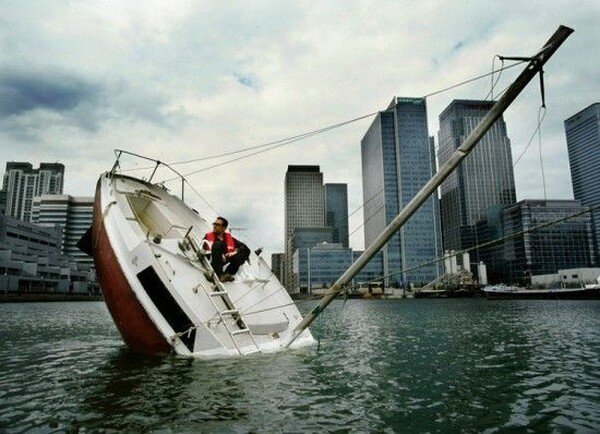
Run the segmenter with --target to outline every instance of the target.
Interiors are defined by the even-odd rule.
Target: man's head
[[[228,226],[228,220],[223,217],[218,217],[216,218],[214,223],[213,224],[213,232],[217,234],[219,234],[225,231],[225,230]]]

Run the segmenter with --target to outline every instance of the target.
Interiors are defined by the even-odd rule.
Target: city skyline
[[[494,54],[526,55],[536,51],[560,23],[573,27],[575,34],[545,67],[547,114],[541,130],[549,198],[571,198],[567,154],[562,121],[597,100],[599,85],[597,80],[598,58],[592,54],[600,34],[597,24],[600,8],[594,1],[583,1],[578,8],[564,8],[562,2],[545,2],[543,13],[538,13],[539,5],[511,2],[452,5],[444,2],[401,6],[394,2],[380,2],[375,9],[359,2],[329,3],[325,5],[266,4],[255,9],[222,5],[198,6],[181,3],[90,8],[79,4],[8,4],[4,12],[10,25],[0,28],[3,58],[0,62],[0,127],[1,167],[8,161],[63,161],[70,171],[64,190],[74,195],[92,195],[98,175],[113,165],[113,148],[122,147],[171,162],[225,152],[307,131],[385,108],[380,104],[394,94],[423,95],[490,71]],[[283,251],[283,192],[277,190],[288,163],[317,164],[336,181],[348,183],[349,211],[359,208],[363,200],[358,174],[360,170],[359,139],[371,120],[364,120],[348,127],[189,178],[192,183],[215,208],[272,252]],[[513,155],[521,154],[535,128],[540,101],[539,88],[534,82],[504,115],[510,130]],[[517,199],[542,197],[537,149],[533,145],[515,168]],[[436,117],[449,102],[458,98],[482,99],[490,90],[490,78],[427,99],[430,136],[438,130]],[[504,72],[496,90],[501,90],[518,73],[519,67]],[[363,233],[359,229],[349,240],[353,248],[362,249]],[[196,208],[209,220],[214,213],[198,199]],[[363,222],[359,212],[350,222],[350,233]],[[344,26],[331,26],[343,10]],[[181,166],[186,174],[199,166]],[[232,103],[243,116],[233,116]],[[226,30],[233,26],[239,30],[233,35]]]

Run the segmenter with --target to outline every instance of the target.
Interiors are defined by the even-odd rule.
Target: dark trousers
[[[227,251],[226,243],[216,240],[211,247],[211,264],[216,274],[219,276],[223,273],[225,267],[225,272],[231,275],[236,274],[242,264],[249,258],[250,250],[245,244],[240,243],[237,253],[231,257],[223,261],[223,256]]]

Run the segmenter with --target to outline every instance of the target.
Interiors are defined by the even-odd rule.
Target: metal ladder
[[[199,249],[194,240],[189,237],[190,229],[186,234],[183,241],[180,245],[181,250],[185,252],[191,250],[198,262],[203,266],[206,279],[213,285],[213,292],[206,289],[204,285],[200,284],[197,286],[201,287],[211,302],[221,322],[224,326],[230,337],[238,353],[243,356],[260,352],[261,350],[255,339],[250,329],[243,320],[241,312],[237,309],[222,282],[220,282],[209,261],[206,255]],[[245,335],[249,336],[255,348],[249,351],[244,352],[240,346],[237,339]],[[231,325],[226,321],[230,318],[233,319],[239,330],[232,330]],[[220,298],[225,306],[225,310],[221,310],[217,304],[215,298]]]

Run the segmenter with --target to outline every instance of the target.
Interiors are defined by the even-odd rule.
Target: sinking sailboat
[[[132,349],[152,353],[174,352],[184,356],[217,357],[243,355],[313,345],[315,341],[308,328],[313,321],[399,229],[474,148],[487,131],[531,80],[542,68],[547,61],[574,30],[561,25],[537,54],[525,59],[529,63],[460,146],[372,243],[332,286],[319,303],[303,318],[285,289],[258,255],[251,253],[249,264],[245,265],[233,282],[221,283],[212,269],[202,242],[203,235],[210,230],[207,221],[184,203],[185,178],[169,166],[159,161],[124,151],[118,151],[117,160],[111,171],[101,175],[97,185],[92,230],[84,249],[94,257],[98,279],[107,305],[125,341]],[[117,173],[119,158],[124,153],[156,162],[154,169],[148,181]],[[162,184],[149,182],[162,164],[181,177],[182,189],[180,198],[173,195]]]
[[[95,196],[90,252],[95,260],[96,272],[106,304],[125,342],[133,350],[149,353],[165,353],[174,352],[180,355],[199,357],[221,357],[245,355],[258,352],[272,352],[283,348],[302,317],[289,295],[262,258],[253,251],[232,282],[221,283],[212,269],[207,251],[203,248],[203,237],[210,229],[209,223],[177,196],[170,193],[164,186],[121,174],[113,170],[102,175],[98,181]],[[316,343],[307,329],[297,344],[298,348]],[[118,151],[118,158],[124,151]]]

